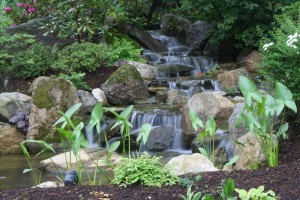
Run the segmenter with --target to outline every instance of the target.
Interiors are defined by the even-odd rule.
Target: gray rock
[[[24,134],[19,130],[12,126],[8,124],[0,122],[0,155],[11,154],[18,154],[22,153],[21,146],[20,148],[20,144],[25,138]]]
[[[139,72],[144,80],[151,80],[155,79],[157,72],[157,71],[156,67],[149,65],[137,62],[132,61],[128,61],[127,63],[135,67]]]
[[[149,137],[146,143],[146,147],[151,151],[161,151],[166,149],[171,146],[172,143],[174,139],[175,130],[174,127],[170,126],[155,126],[157,127],[152,127]]]
[[[30,104],[31,98],[32,97],[16,92],[13,92],[9,93],[1,93],[0,96],[0,121],[7,122],[8,122],[10,117],[14,116],[17,112],[19,110],[25,111],[29,104]]]
[[[193,130],[189,116],[189,109],[196,111],[203,122],[205,124],[207,120],[211,117],[213,117],[216,121],[217,125],[221,125],[225,123],[233,112],[234,104],[228,99],[220,95],[213,92],[202,92],[204,93],[199,93],[192,96],[192,97],[188,102],[181,110],[183,118],[183,123],[184,131],[187,135],[188,133],[192,134],[195,134],[195,131]]]
[[[96,104],[97,103],[95,97],[87,91],[82,90],[78,90],[77,95],[78,93],[79,100],[81,104],[82,102],[81,110],[85,113],[91,113],[92,111],[92,110]]]
[[[60,142],[60,138],[57,133],[55,135],[55,130],[52,126],[57,119],[61,117],[59,111],[66,112],[70,107],[79,102],[79,98],[77,94],[77,90],[71,82],[61,78],[39,77],[33,81],[32,86],[32,97],[30,114],[29,121],[29,127],[27,137],[27,139],[43,140],[47,142]],[[40,147],[32,143],[28,147],[34,152],[38,151]]]
[[[185,44],[186,42],[186,40],[188,33],[189,28],[190,30],[191,24],[188,20],[177,16],[172,14],[167,14],[163,16],[161,22],[161,33],[166,35],[168,36],[172,36],[178,39],[178,41],[179,41]]]
[[[153,38],[152,38],[150,34],[145,32],[141,30],[136,27],[130,27],[130,29],[128,31],[128,35],[135,40],[140,44],[145,47],[146,47],[151,50],[155,52],[167,52],[168,50],[160,41]]]
[[[234,88],[238,87],[238,81],[240,76],[247,76],[248,74],[247,70],[244,68],[240,68],[233,70],[229,71],[225,71],[224,73],[218,75],[218,79],[220,83],[220,86],[225,89],[228,88]]]
[[[254,51],[240,61],[238,64],[239,67],[244,67],[249,72],[257,72],[259,64],[260,64],[262,56],[260,55],[258,51]]]
[[[106,96],[108,103],[112,105],[129,105],[133,104],[135,100],[140,99],[146,98],[148,95],[148,89],[144,83],[144,82],[140,74],[137,69],[133,66],[128,64],[120,66],[117,71],[112,74],[108,79],[106,83],[102,85],[101,89],[103,90]]]
[[[212,26],[202,21],[198,21],[193,24],[192,24],[187,33],[187,44],[192,47],[192,51],[195,52],[200,52],[202,53],[207,43],[209,37],[208,33],[212,28]]]
[[[249,132],[249,131],[246,127],[245,123],[243,122],[242,121],[238,127],[237,124],[238,118],[242,112],[244,107],[244,103],[242,102],[243,103],[238,103],[236,104],[234,109],[233,112],[229,118],[228,123],[229,130],[230,136],[232,141],[237,139]]]
[[[172,76],[177,76],[177,74],[184,75],[190,75],[191,71],[195,70],[195,67],[189,66],[190,65],[178,64],[161,64],[157,65],[157,70],[164,73],[164,76],[169,76],[174,75]]]
[[[167,163],[166,167],[169,167],[170,171],[176,175],[180,176],[181,175],[195,174],[203,172],[216,171],[220,171],[212,165],[214,164],[204,156],[198,153],[195,153],[191,155],[183,155],[173,158]]]
[[[188,98],[184,92],[183,91],[173,90],[169,90],[167,94],[168,95],[167,98],[167,103],[170,104],[184,104],[188,102]]]
[[[103,107],[104,106],[107,106],[108,102],[107,104],[107,100],[105,94],[101,89],[97,88],[96,88],[92,90],[92,94],[96,100],[98,102],[102,102]]]

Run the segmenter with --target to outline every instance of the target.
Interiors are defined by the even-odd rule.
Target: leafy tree
[[[197,0],[193,1],[187,0],[182,0],[182,6],[177,10],[185,17],[189,17],[189,19],[193,21],[198,20],[202,20],[211,24],[215,27],[211,33],[213,42],[218,43],[226,39],[234,39],[238,42],[235,44],[239,47],[247,46],[250,47],[258,47],[258,43],[260,36],[258,33],[257,28],[258,28],[265,33],[271,28],[271,23],[274,19],[274,15],[280,13],[282,7],[291,3],[296,2],[296,0],[275,1],[269,0],[262,1],[256,0]]]

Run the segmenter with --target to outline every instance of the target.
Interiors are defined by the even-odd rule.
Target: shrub
[[[82,73],[72,72],[71,75],[67,75],[62,73],[58,76],[64,78],[72,82],[77,89],[87,90],[91,90],[91,89],[84,80],[85,77],[85,73]]]
[[[57,61],[53,63],[52,68],[61,71],[61,72],[69,75],[73,72],[88,72],[95,71],[100,65],[104,63],[106,59],[106,56],[105,52],[107,51],[107,46],[104,44],[96,44],[88,42],[84,42],[86,43],[74,43],[71,45],[64,48],[60,51],[58,53],[58,57]]]
[[[128,60],[135,61],[145,62],[145,60],[144,59],[140,57],[142,49],[136,47],[134,43],[124,38],[114,38],[113,42],[112,43],[109,47],[107,52],[106,53],[108,60],[108,64],[111,65],[118,61]]]
[[[121,163],[116,166],[113,171],[115,176],[113,180],[112,179],[112,183],[121,186],[125,186],[139,183],[139,184],[147,186],[152,186],[159,187],[164,184],[169,185],[173,185],[177,183],[179,179],[177,176],[173,175],[165,168],[163,166],[160,162],[160,157],[152,157],[149,155],[142,155],[136,159],[132,159],[124,158],[122,159]]]
[[[258,38],[260,38],[257,29],[258,26],[264,33],[271,28],[271,23],[274,19],[274,15],[281,12],[280,8],[285,5],[289,5],[291,3],[296,2],[296,0],[292,0],[277,2],[270,0],[255,2],[251,0],[198,0],[194,1],[184,0],[179,11],[181,11],[181,15],[194,21],[198,20],[202,20],[207,22],[214,26],[212,34],[214,42],[219,42],[225,39],[236,39],[236,44],[240,47],[245,46],[254,47],[258,47]]]
[[[290,89],[296,99],[300,97],[300,58],[299,54],[300,40],[300,22],[300,16],[299,12],[296,13],[292,10],[299,10],[300,6],[299,3],[292,6],[285,8],[285,14],[279,15],[276,19],[276,25],[270,33],[270,37],[265,37],[261,42],[260,48],[260,52],[263,56],[262,62],[260,66],[261,72],[263,74],[270,80],[274,83],[278,81],[285,85]]]
[[[54,62],[56,57],[55,53],[52,53],[52,48],[49,46],[45,45],[41,43],[36,43],[31,46],[25,51],[18,52],[14,57],[11,62],[11,66],[15,74],[18,78],[30,78],[37,77],[43,75],[45,75],[51,68],[52,63]]]

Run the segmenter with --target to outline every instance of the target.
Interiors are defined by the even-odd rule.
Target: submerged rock
[[[16,128],[8,124],[0,122],[0,155],[13,154],[18,154],[22,153],[21,146],[20,148],[20,144],[25,138],[25,137],[21,130],[19,130]]]

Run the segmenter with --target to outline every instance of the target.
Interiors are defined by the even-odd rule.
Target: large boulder
[[[241,120],[240,124],[236,124],[238,123],[238,119],[244,108],[244,102],[240,103],[237,103],[235,106],[234,110],[232,114],[229,118],[228,122],[228,126],[231,140],[236,140],[242,136],[248,133],[249,130],[246,127],[245,123],[242,121]],[[234,143],[233,143],[234,145],[236,144]]]
[[[161,33],[166,35],[168,36],[172,36],[178,39],[178,41],[179,41],[185,44],[186,42],[186,40],[188,33],[189,28],[190,30],[191,24],[189,21],[189,20],[182,18],[172,14],[167,14],[163,16],[161,22]]]
[[[208,39],[209,38],[208,33],[212,28],[212,26],[202,21],[198,21],[193,24],[192,24],[187,33],[187,40],[186,38],[187,43],[192,49],[193,52],[198,52],[202,53],[204,49],[206,46]]]
[[[140,99],[146,98],[148,95],[148,89],[144,83],[144,82],[140,74],[137,69],[133,66],[128,64],[124,65],[123,65],[109,77],[106,83],[102,85],[101,89],[103,90],[106,96],[108,103],[112,105],[129,105],[133,104],[135,100]]]
[[[198,153],[195,153],[191,155],[183,155],[173,158],[167,163],[166,167],[169,167],[170,171],[176,175],[181,176],[179,175],[195,174],[203,172],[218,171],[220,171],[218,169],[214,167],[212,162],[209,159],[202,155]]]
[[[244,68],[238,68],[238,69],[227,71],[224,72],[218,75],[218,79],[220,83],[220,86],[225,89],[228,88],[236,88],[238,85],[238,81],[240,76],[247,76],[248,74],[247,70]]]
[[[147,48],[155,52],[166,52],[169,50],[158,40],[153,38],[150,34],[145,32],[141,30],[136,27],[130,27],[128,30],[128,35],[135,40],[142,46]]]
[[[249,72],[257,72],[258,68],[259,63],[260,64],[262,56],[260,55],[258,51],[254,51],[240,61],[238,64],[239,67],[243,67]]]
[[[72,169],[76,169],[76,165],[78,164],[77,160],[72,152],[66,152],[57,155],[53,157],[47,159],[40,162],[40,166],[48,171],[52,172],[56,172],[57,168],[59,171],[64,173],[68,171],[68,165],[70,164],[72,167]],[[78,156],[80,156],[82,164],[84,165],[86,170],[89,172],[94,171],[96,167],[96,162],[98,166],[98,167],[102,168],[106,166],[107,166],[106,158],[107,154],[108,153],[104,150],[90,149],[91,150],[80,149],[78,153]],[[111,157],[112,164],[116,165],[117,164],[121,161],[121,156],[116,153],[113,153]],[[66,163],[66,160],[68,160],[68,163]],[[54,162],[55,166],[53,164]]]
[[[166,149],[171,146],[172,143],[174,139],[175,134],[175,130],[173,126],[155,126],[157,127],[152,127],[149,137],[146,143],[146,147],[151,151],[161,151]]]
[[[188,102],[181,110],[183,118],[183,122],[184,132],[186,134],[193,134],[195,133],[192,127],[190,118],[189,117],[189,109],[193,110],[198,113],[198,115],[203,122],[205,124],[207,120],[211,117],[213,117],[216,121],[217,125],[221,125],[225,123],[228,119],[232,113],[234,108],[234,104],[228,99],[217,93],[211,92],[202,92],[204,93],[199,93],[192,96],[192,97]]]
[[[62,116],[58,111],[66,112],[68,108],[79,102],[79,98],[77,94],[77,90],[73,84],[65,79],[61,78],[40,77],[35,79],[31,87],[32,93],[31,110],[30,108],[29,127],[27,137],[29,139],[43,140],[47,142],[60,142],[59,134],[55,134],[55,131],[52,127],[56,120]],[[36,151],[37,146],[31,143],[29,148],[33,151]]]
[[[30,96],[16,92],[13,92],[9,93],[1,93],[0,96],[0,121],[7,122],[8,122],[10,118],[16,114],[18,110],[23,111],[25,111],[29,104],[30,104],[31,98]]]
[[[12,126],[8,124],[0,122],[0,155],[11,154],[18,154],[22,153],[21,146],[20,148],[20,144],[25,138],[24,134],[19,130]]]
[[[155,79],[157,72],[157,71],[156,67],[149,65],[133,61],[128,61],[127,63],[135,67],[139,72],[144,80],[151,80]]]
[[[241,145],[235,145],[235,147],[233,153],[239,157],[238,161],[235,164],[234,169],[237,170],[254,169],[256,168],[266,160],[265,156],[263,153],[259,138],[250,132],[238,138],[238,144],[243,144]]]

